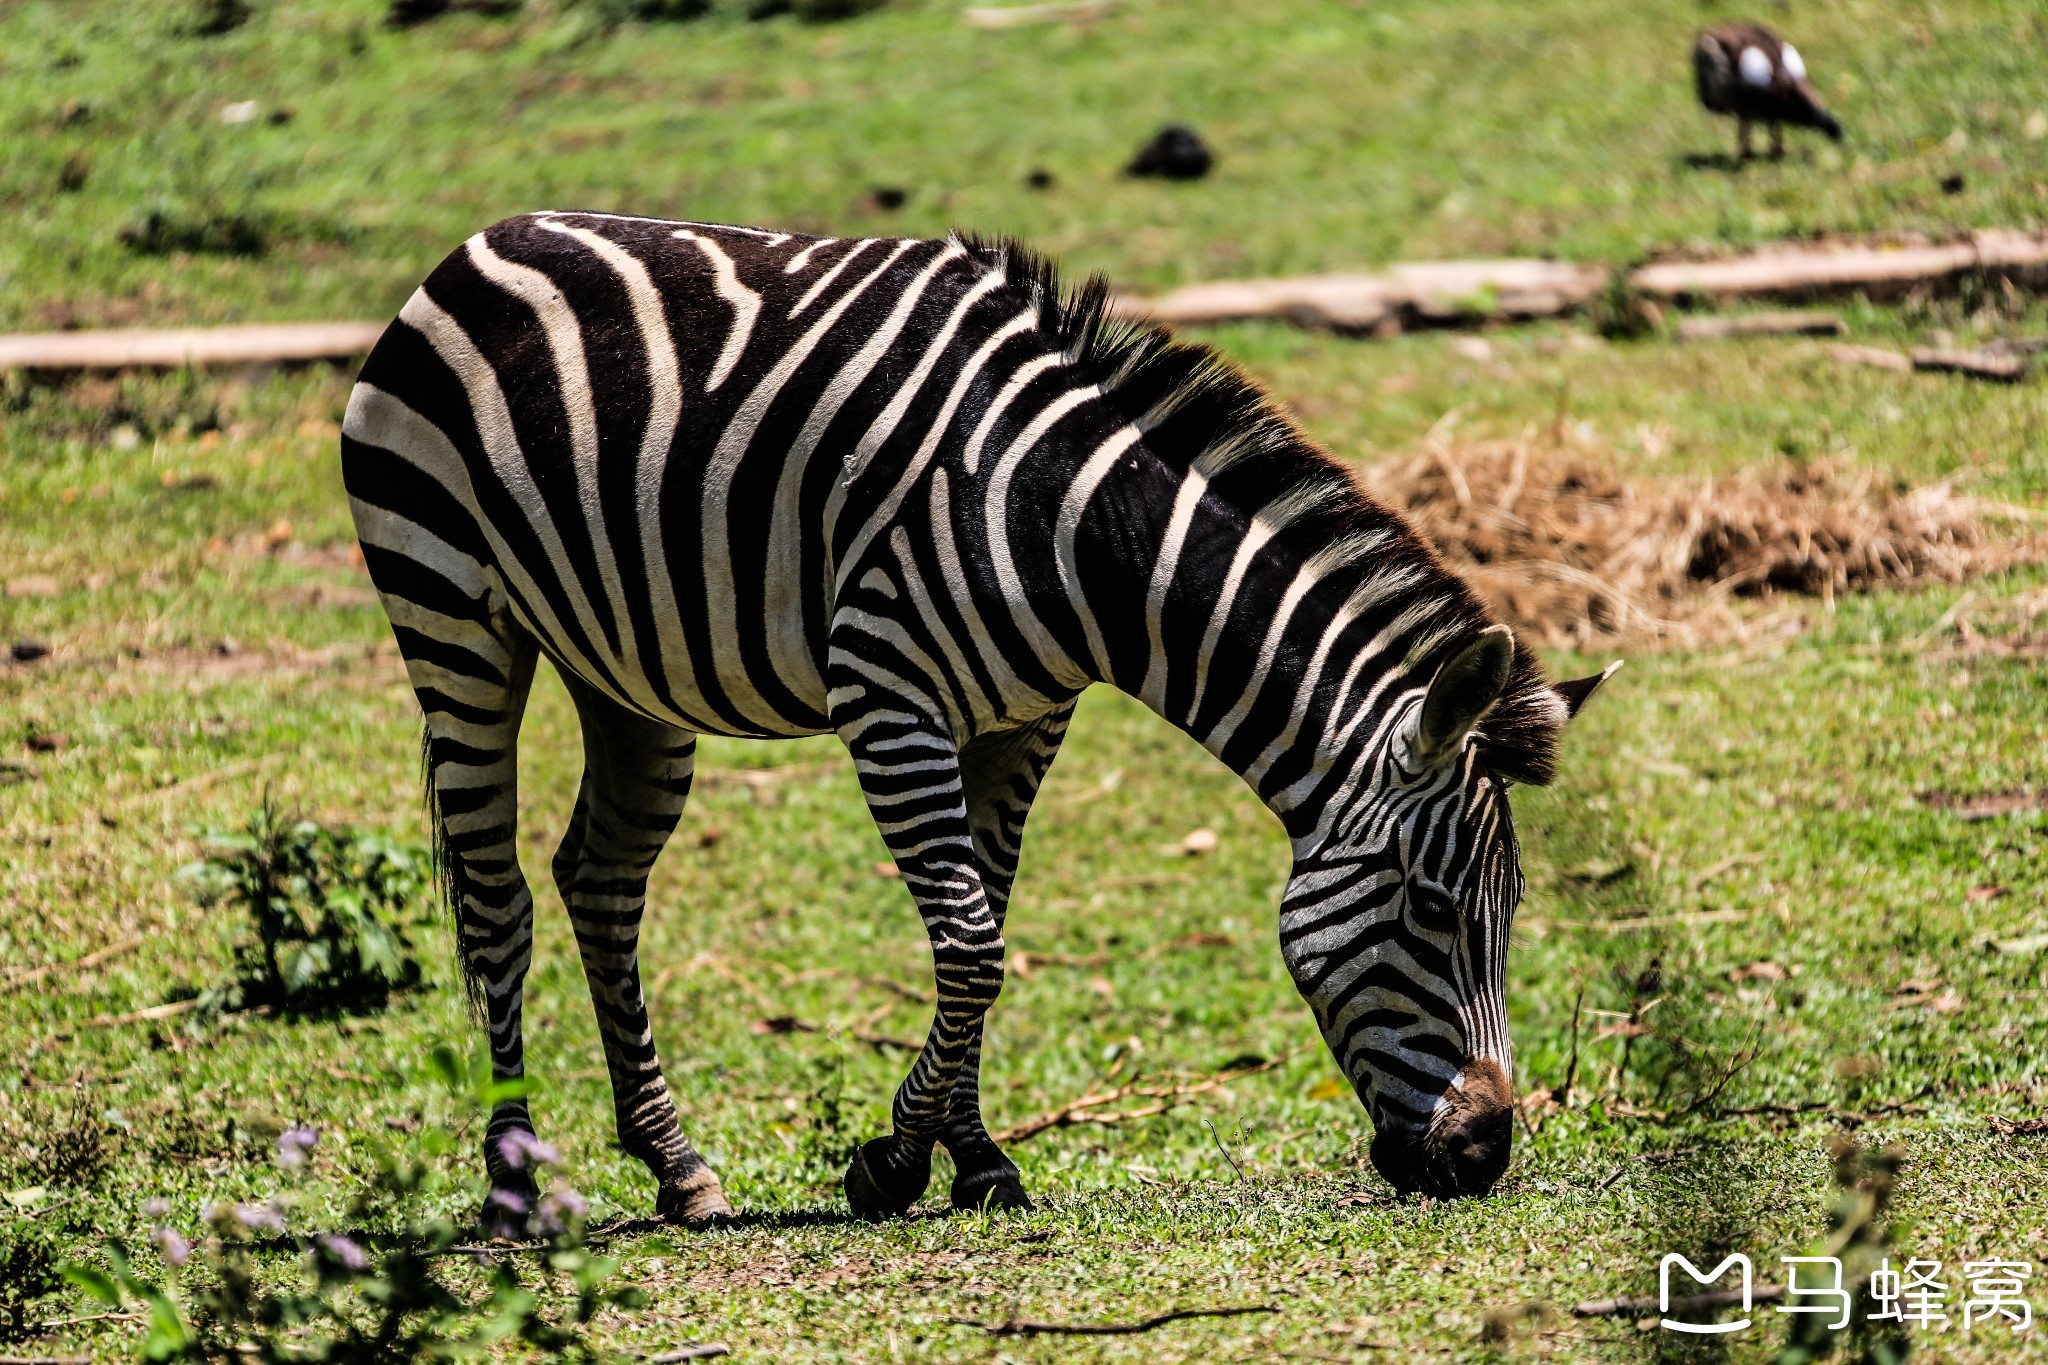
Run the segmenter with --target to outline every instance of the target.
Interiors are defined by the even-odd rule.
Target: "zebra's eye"
[[[1407,884],[1410,911],[1417,925],[1427,932],[1448,933],[1456,930],[1460,917],[1457,901],[1448,889],[1436,883],[1412,877]]]

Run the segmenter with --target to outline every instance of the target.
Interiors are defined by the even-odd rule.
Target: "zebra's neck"
[[[1195,739],[1252,787],[1298,839],[1314,825],[1312,797],[1389,719],[1408,687],[1428,681],[1415,673],[1455,634],[1484,626],[1472,599],[1396,516],[1376,507],[1333,524],[1322,514],[1335,493],[1297,484],[1245,511],[1246,473],[1204,453],[1182,465],[1136,444],[1117,455],[1078,518],[1071,518],[1071,543],[1053,547],[1064,573],[1078,576],[1086,654],[1097,661],[1089,676],[1132,694]]]

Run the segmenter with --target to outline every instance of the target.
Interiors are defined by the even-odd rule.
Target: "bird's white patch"
[[[1804,79],[1807,73],[1803,60],[1795,48],[1788,44],[1783,44],[1780,51],[1780,61],[1787,73],[1796,79]]]
[[[1742,49],[1738,63],[1741,77],[1745,84],[1761,88],[1768,88],[1773,82],[1773,65],[1767,54],[1757,47],[1752,46]]]

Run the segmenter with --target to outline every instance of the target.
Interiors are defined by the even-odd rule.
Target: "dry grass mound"
[[[1758,467],[1719,480],[1630,482],[1618,477],[1606,452],[1530,439],[1453,442],[1433,436],[1418,455],[1378,466],[1366,475],[1374,494],[1404,512],[1503,618],[1551,645],[1579,645],[1619,637],[1663,639],[1682,644],[1749,634],[1771,611],[1755,601],[1795,596],[1831,602],[1835,594],[1966,580],[2041,555],[2040,539],[2024,533],[2027,511],[1959,493],[1948,482],[1909,489],[1843,460]]]

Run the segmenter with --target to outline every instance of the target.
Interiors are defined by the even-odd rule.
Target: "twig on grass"
[[[1624,1297],[1584,1301],[1574,1305],[1570,1311],[1575,1317],[1638,1317],[1657,1314],[1682,1313],[1753,1303],[1775,1302],[1783,1298],[1786,1287],[1776,1284],[1759,1284],[1748,1290],[1717,1290],[1671,1300],[1667,1309],[1654,1297]]]
[[[84,1356],[0,1356],[0,1365],[89,1365],[89,1358]]]
[[[922,1044],[909,1040],[878,1033],[863,1027],[836,1030],[789,1015],[777,1015],[757,1020],[750,1027],[751,1031],[760,1035],[796,1033],[828,1034],[836,1031],[879,1050],[894,1050],[914,1054],[922,1052]]]
[[[1241,1183],[1245,1179],[1243,1171],[1234,1157],[1228,1150],[1213,1125],[1207,1118],[1202,1120],[1204,1126],[1210,1133],[1219,1151],[1233,1170],[1237,1180]]]
[[[1106,1090],[1089,1093],[1045,1113],[1012,1125],[990,1136],[999,1144],[1023,1141],[1051,1128],[1086,1124],[1107,1125],[1166,1112],[1187,1098],[1211,1091],[1241,1079],[1277,1068],[1303,1049],[1298,1046],[1258,1065],[1231,1071],[1219,1072],[1197,1080],[1162,1086],[1147,1086],[1135,1081]],[[1155,1103],[1124,1111],[1103,1111],[1101,1107],[1133,1097],[1152,1099]]]
[[[1277,1305],[1261,1304],[1220,1308],[1176,1310],[1132,1323],[1054,1323],[1012,1319],[997,1324],[962,1318],[949,1318],[947,1322],[984,1331],[995,1337],[1042,1335],[1077,1335],[1088,1336],[1133,1335],[1148,1332],[1175,1321],[1200,1318],[1220,1318],[1281,1312]]]
[[[728,1356],[731,1352],[729,1347],[723,1342],[709,1342],[678,1348],[644,1357],[652,1365],[674,1365],[679,1362]]]
[[[15,969],[4,979],[0,979],[0,995],[4,995],[56,974],[88,970],[139,947],[144,941],[143,936],[137,935],[68,961],[49,963],[37,967]]]

